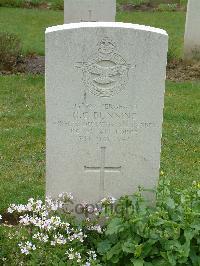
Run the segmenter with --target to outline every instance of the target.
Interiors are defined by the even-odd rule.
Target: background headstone
[[[99,22],[104,21],[109,22],[113,22],[115,21],[116,11],[116,0],[65,0],[64,3],[64,22],[66,23],[87,22]]]
[[[189,0],[188,3],[187,13],[186,20],[185,34],[184,47],[184,58],[187,59],[196,59],[200,60],[200,0]]]
[[[48,28],[46,32],[46,90],[47,138],[47,195],[56,196],[61,192],[72,192],[76,202],[86,201],[92,203],[104,197],[112,195],[117,198],[125,194],[132,194],[139,185],[148,188],[154,188],[157,184],[159,172],[164,97],[166,64],[168,36],[164,30],[137,25],[120,23],[103,23],[89,23],[69,24]]]

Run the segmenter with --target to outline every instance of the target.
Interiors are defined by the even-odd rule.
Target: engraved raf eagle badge
[[[92,94],[99,97],[110,97],[115,95],[119,93],[124,90],[126,85],[128,81],[128,74],[130,67],[126,62],[120,55],[115,52],[116,47],[113,41],[109,38],[105,36],[98,44],[98,53],[94,54],[88,58],[87,62],[81,62],[76,64],[76,68],[77,67],[82,70],[83,74],[83,82],[87,90]]]

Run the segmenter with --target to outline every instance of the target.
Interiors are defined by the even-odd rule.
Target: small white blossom
[[[60,198],[66,201],[66,200],[70,201],[68,200],[73,200],[73,195],[71,193],[63,192],[65,193],[61,193],[59,194],[59,198]]]
[[[81,232],[76,232],[69,237],[69,241],[78,240],[81,242],[84,242],[84,238],[88,237],[86,236],[88,235],[84,235],[83,232],[79,231]]]
[[[76,260],[77,263],[81,263],[81,254],[77,252],[75,252],[75,254],[73,249],[68,249],[70,250],[65,253],[68,257],[69,260]]]
[[[62,234],[57,234],[59,235],[54,235],[54,240],[55,244],[62,245],[66,244],[67,240],[65,238]]]
[[[100,225],[94,225],[92,226],[88,226],[88,230],[95,231],[97,231],[100,235],[102,233],[102,229]]]
[[[114,197],[110,196],[106,198],[103,198],[101,201],[102,204],[113,204],[117,201],[116,200]]]
[[[55,246],[56,244],[56,242],[55,241],[51,241],[51,246]]]
[[[21,253],[26,255],[30,254],[31,249],[32,250],[36,250],[36,246],[30,242],[28,241],[24,243],[19,243],[18,246],[20,247]]]
[[[30,223],[30,217],[27,215],[23,215],[25,216],[20,216],[20,218],[19,222],[24,225],[29,225]]]
[[[48,242],[49,237],[47,237],[49,236],[42,233],[37,232],[39,233],[33,235],[34,240],[35,239],[39,239],[38,240],[45,243]]]
[[[71,254],[69,254],[68,257],[69,260],[73,260],[74,258],[75,257],[73,253]]]
[[[87,252],[87,254],[89,255],[89,259],[88,259],[90,263],[92,260],[96,260],[97,256],[95,252],[96,251],[91,251],[93,250]]]

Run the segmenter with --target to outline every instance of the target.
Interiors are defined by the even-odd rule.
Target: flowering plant
[[[87,266],[92,265],[98,265],[97,255],[90,245],[88,243],[88,237],[87,233],[89,233],[91,239],[101,233],[101,226],[95,224],[95,220],[92,221],[88,218],[84,221],[75,222],[75,218],[68,213],[65,212],[65,208],[68,203],[73,200],[72,194],[63,193],[59,195],[58,199],[46,198],[44,202],[30,198],[26,205],[21,205],[11,204],[7,211],[18,219],[19,224],[17,226],[18,231],[12,232],[9,233],[9,238],[17,240],[19,259],[20,263],[30,261],[36,265],[42,262],[46,265],[52,262],[60,264],[67,262],[67,265],[83,265]]]
[[[2,223],[0,226],[0,265],[70,265],[93,266],[102,265],[109,266],[116,265],[155,266],[159,265],[166,266],[200,266],[200,183],[194,182],[187,190],[181,191],[175,189],[172,194],[169,182],[161,180],[157,193],[156,203],[153,207],[148,205],[143,196],[144,190],[140,189],[135,195],[124,196],[116,202],[115,198],[110,197],[103,199],[98,205],[94,206],[85,203],[81,205],[83,215],[81,220],[73,217],[67,210],[67,206],[73,199],[72,195],[67,193],[61,193],[57,199],[46,198],[44,202],[40,200],[29,199],[27,205],[21,205],[11,204],[8,209],[8,214],[14,216],[18,223],[14,226],[6,224],[4,215],[0,216]]]

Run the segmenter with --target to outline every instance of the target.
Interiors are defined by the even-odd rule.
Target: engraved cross
[[[92,20],[92,10],[88,10],[88,20],[82,20],[81,18],[81,22],[96,22],[98,21]]]
[[[94,167],[92,167],[84,166],[84,170],[87,172],[100,172],[100,198],[101,200],[104,196],[105,178],[105,173],[117,173],[121,172],[121,166],[117,167],[107,167],[105,166],[106,162],[105,153],[106,155],[106,147],[101,147],[101,151],[100,166]]]

